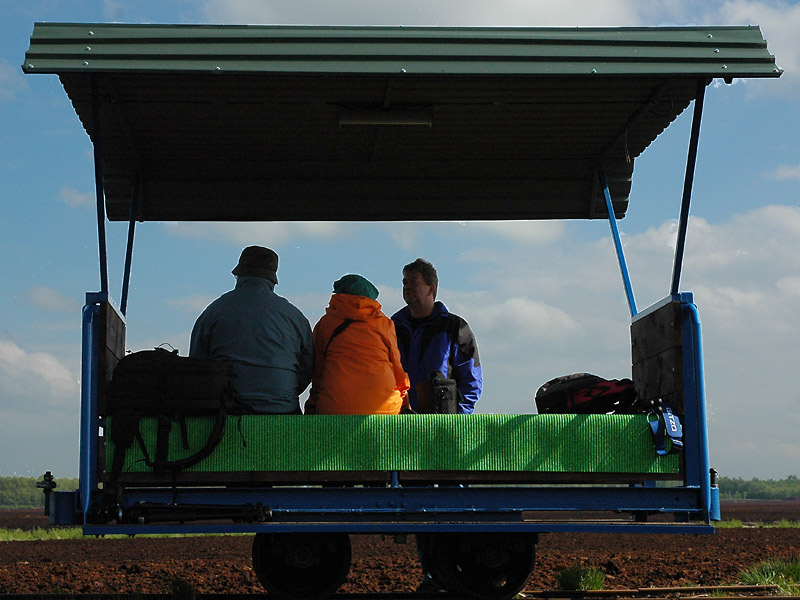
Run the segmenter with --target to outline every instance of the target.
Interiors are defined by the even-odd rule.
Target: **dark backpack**
[[[111,477],[113,484],[123,469],[125,455],[133,440],[137,440],[143,452],[145,463],[156,471],[176,471],[198,463],[209,455],[223,437],[228,412],[241,412],[241,406],[232,385],[234,372],[231,361],[178,356],[177,351],[171,352],[158,348],[128,354],[116,365],[108,391],[108,414],[111,418],[111,439],[115,445]],[[185,418],[192,416],[215,416],[215,423],[205,445],[196,453],[178,460],[168,461],[169,436],[174,420],[180,424],[184,450],[189,448]],[[158,427],[155,456],[151,459],[139,429],[140,419],[144,417],[158,417]]]
[[[646,402],[638,398],[633,382],[628,378],[609,380],[587,373],[578,373],[555,378],[542,385],[534,397],[539,414],[556,414],[560,413],[583,414],[599,413],[604,414],[646,414],[657,454],[662,455],[678,452],[683,448],[681,419],[667,406],[663,405],[660,399]]]
[[[629,379],[616,379],[610,380],[587,373],[577,373],[552,379],[539,388],[535,396],[535,403],[540,414],[568,413],[583,414],[599,413],[612,414],[625,414],[641,412],[633,382]]]

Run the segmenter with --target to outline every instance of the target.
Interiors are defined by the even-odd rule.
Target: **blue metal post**
[[[126,253],[121,296],[120,311],[124,317],[127,311],[127,303],[129,288],[132,258],[138,201],[139,176],[137,175],[134,179],[131,202]]]
[[[688,156],[684,184],[674,262],[671,289],[670,294],[678,294],[684,252],[694,174],[696,162],[701,120],[706,82],[705,78],[698,80]]]
[[[101,145],[101,132],[99,110],[98,88],[96,76],[92,74],[91,79],[92,132],[92,137],[94,153],[95,180],[96,194],[98,236],[101,292],[108,292],[107,247],[106,242],[103,176]]]
[[[607,181],[603,170],[600,168],[598,172],[606,203],[611,231],[615,246],[619,265],[631,314],[634,317],[637,313],[637,309],[630,279],[616,222]]]
[[[696,447],[687,446],[686,467],[686,483],[690,486],[695,485],[700,487],[702,508],[709,517],[718,511],[712,511],[710,484],[710,474],[704,382],[702,341],[701,329],[698,311],[689,294],[682,294],[682,346],[684,350],[684,370],[685,434],[689,440],[689,433],[697,440]]]
[[[99,307],[98,302],[100,298],[108,298],[106,293],[95,294],[87,293],[82,322],[82,362],[81,395],[80,449],[79,460],[79,485],[81,508],[85,526],[92,493],[96,488],[96,479],[94,471],[97,463],[97,395],[98,343]]]

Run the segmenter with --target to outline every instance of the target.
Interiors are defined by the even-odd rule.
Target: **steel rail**
[[[645,600],[649,598],[660,599],[678,596],[689,598],[705,597],[709,594],[730,593],[730,596],[714,596],[715,600],[726,597],[735,598],[744,598],[773,597],[779,586],[766,584],[764,585],[721,585],[607,589],[609,590],[524,590],[519,594],[518,598],[559,598],[580,600],[596,598],[622,600],[628,599]],[[116,600],[174,600],[181,597],[171,593],[81,593],[75,594],[56,593],[47,595],[48,600],[106,600],[112,597]],[[333,597],[337,600],[426,600],[434,598],[452,597],[440,593],[386,592],[345,593],[338,592]],[[197,600],[250,600],[271,598],[265,593],[196,593],[191,597]],[[41,594],[26,594],[0,594],[0,600],[26,600],[41,599]],[[796,598],[800,596],[780,596],[781,600]]]

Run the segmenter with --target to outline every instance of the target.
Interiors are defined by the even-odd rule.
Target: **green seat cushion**
[[[224,437],[212,454],[186,471],[213,472],[294,471],[522,471],[526,472],[675,474],[680,468],[677,454],[663,457],[656,455],[645,415],[585,415],[476,414],[472,415],[382,415],[356,416],[322,415],[249,415],[228,417]],[[194,417],[186,419],[190,450],[183,450],[179,425],[174,422],[170,436],[170,461],[189,455],[205,444],[213,422],[211,417]],[[128,472],[150,471],[136,442],[127,452],[124,470]],[[150,456],[154,457],[157,426],[156,418],[145,418],[140,425]],[[111,468],[113,446],[108,435],[107,468]]]

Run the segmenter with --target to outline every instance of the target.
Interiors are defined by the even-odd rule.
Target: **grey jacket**
[[[211,303],[196,320],[191,336],[189,356],[231,359],[236,373],[235,387],[244,402],[258,412],[271,413],[288,413],[299,409],[299,396],[310,383],[313,366],[313,340],[309,322],[299,310],[287,300],[273,292],[274,282],[260,277],[243,276],[238,278],[235,288]]]

